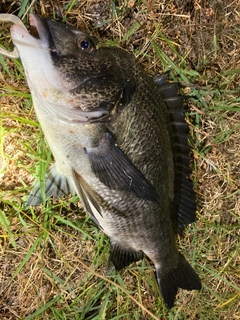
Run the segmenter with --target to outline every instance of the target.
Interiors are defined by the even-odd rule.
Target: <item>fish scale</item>
[[[34,14],[30,14],[30,33],[16,17],[7,16],[14,24],[11,29],[11,36],[23,64],[32,95],[35,111],[56,162],[51,166],[46,175],[46,198],[77,192],[84,207],[96,224],[110,237],[111,243],[109,259],[118,271],[146,255],[155,265],[157,279],[164,302],[168,308],[173,307],[178,288],[190,290],[201,290],[201,283],[199,277],[177,248],[176,241],[177,233],[181,233],[186,225],[195,221],[196,205],[192,182],[189,178],[190,149],[187,143],[188,127],[184,119],[183,98],[179,92],[179,84],[168,82],[168,73],[153,77],[149,76],[138,63],[134,56],[120,48],[103,46],[84,32]],[[38,206],[43,202],[39,182],[31,192],[26,206]],[[5,54],[13,57],[15,53],[7,53],[1,50]]]

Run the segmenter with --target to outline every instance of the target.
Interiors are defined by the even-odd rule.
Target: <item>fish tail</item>
[[[166,304],[167,308],[171,309],[173,307],[176,294],[177,294],[178,288],[189,290],[201,290],[201,282],[198,276],[183,255],[179,254],[180,255],[178,265],[169,271],[168,272],[164,271],[164,273],[160,268],[156,270],[158,283],[160,288],[161,293],[165,304]]]

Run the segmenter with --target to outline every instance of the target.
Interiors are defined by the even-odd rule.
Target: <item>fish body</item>
[[[35,14],[30,14],[31,32],[19,25],[12,25],[11,36],[14,44],[17,48],[24,67],[36,114],[56,162],[49,170],[46,177],[46,197],[77,192],[85,209],[102,230],[111,239],[110,260],[118,270],[142,258],[144,254],[152,260],[155,266],[159,286],[165,303],[170,309],[173,305],[176,293],[179,287],[190,290],[200,290],[201,283],[196,273],[177,249],[176,240],[177,232],[181,233],[185,225],[195,221],[195,199],[192,183],[189,179],[189,148],[187,144],[188,127],[184,120],[182,108],[182,97],[179,93],[178,84],[168,82],[168,73],[153,78],[147,74],[132,55],[120,48],[101,46],[90,36],[76,29],[49,19],[45,19]],[[39,185],[31,192],[27,205],[39,205],[42,201]]]

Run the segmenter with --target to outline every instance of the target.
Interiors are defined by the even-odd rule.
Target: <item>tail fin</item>
[[[196,273],[184,257],[180,254],[178,266],[173,269],[167,272],[159,269],[156,270],[158,282],[163,299],[166,305],[169,309],[173,307],[176,294],[177,294],[178,288],[189,290],[201,290],[201,281]]]

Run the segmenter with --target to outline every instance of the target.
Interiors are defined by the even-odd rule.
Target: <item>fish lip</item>
[[[36,14],[33,13],[29,15],[29,20],[30,28],[29,32],[31,36],[42,44],[42,46],[46,48],[51,50],[55,50],[54,42],[53,41],[50,28],[49,29],[48,20],[50,19],[44,18]]]
[[[33,13],[29,15],[29,20],[30,28],[29,32],[31,36],[42,41],[46,41],[47,38],[49,38],[50,34],[46,20],[47,19],[45,19],[36,14]]]

